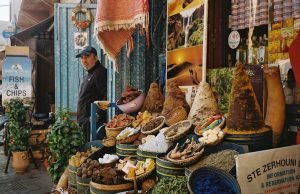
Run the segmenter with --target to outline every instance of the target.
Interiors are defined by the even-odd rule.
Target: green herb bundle
[[[151,192],[151,194],[189,194],[188,188],[187,185],[187,181],[185,177],[183,178],[164,178],[159,181],[157,185],[155,185],[155,186]]]
[[[58,182],[58,181],[68,164],[68,160],[70,156],[76,153],[76,149],[84,144],[84,135],[82,130],[77,123],[73,122],[70,118],[70,116],[65,110],[56,112],[55,119],[55,123],[50,127],[50,131],[47,136],[48,141],[49,143],[49,147],[51,154],[48,159],[49,166],[47,170],[51,176],[54,183]]]

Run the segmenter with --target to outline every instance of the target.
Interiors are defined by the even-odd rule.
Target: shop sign
[[[3,31],[2,34],[3,37],[6,38],[10,38],[10,36],[15,35],[15,32]]]
[[[11,26],[7,27],[9,28],[3,30],[2,32],[2,36],[5,38],[11,38],[9,37],[16,34],[15,30],[16,29]]]
[[[29,58],[24,56],[8,56],[4,59],[3,63],[2,74],[3,80],[2,84],[3,88],[2,97],[3,102],[10,99],[19,98],[26,100],[30,100],[32,96],[32,82],[31,78],[32,66],[31,62]]]
[[[241,188],[241,193],[246,194],[278,194],[276,193],[285,194],[295,194],[299,193],[300,185],[300,144],[292,146],[268,150],[238,155],[236,158],[237,179]]]
[[[232,31],[229,36],[228,39],[228,44],[231,49],[236,49],[238,46],[240,42],[240,35],[238,31]]]

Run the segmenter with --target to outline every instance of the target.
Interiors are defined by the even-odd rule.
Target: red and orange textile
[[[148,22],[149,24],[149,11],[148,0],[99,0],[97,3],[97,10],[95,22],[95,34],[98,41],[101,47],[111,60],[116,64],[116,58],[122,47],[128,42],[128,54],[133,50],[133,42],[132,35],[135,30],[137,25],[139,25],[145,30],[147,43],[149,43]]]
[[[289,49],[289,54],[292,67],[293,71],[297,86],[300,88],[300,32],[298,32],[298,34],[296,38],[292,43]]]

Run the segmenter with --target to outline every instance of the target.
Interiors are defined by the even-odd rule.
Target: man
[[[90,46],[86,46],[80,53],[76,55],[76,58],[80,58],[83,67],[88,73],[83,81],[81,85],[80,90],[77,108],[77,118],[79,125],[83,128],[85,136],[86,142],[89,142],[90,138],[90,106],[94,101],[99,100],[106,100],[107,94],[107,72],[106,68],[101,65],[98,59],[97,53],[96,49]],[[102,123],[106,121],[106,112],[102,110],[97,111],[99,117],[98,121]]]

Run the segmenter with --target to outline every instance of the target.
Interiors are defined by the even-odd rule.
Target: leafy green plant
[[[61,111],[57,111],[55,115],[55,120],[54,124],[50,126],[50,132],[46,135],[49,143],[49,147],[51,154],[48,159],[49,166],[47,170],[51,176],[54,183],[58,182],[61,175],[64,171],[68,164],[68,160],[70,156],[76,153],[76,149],[84,144],[84,135],[82,130],[80,126],[76,123],[71,120],[69,115],[65,109]]]
[[[7,126],[8,133],[9,147],[10,151],[14,152],[23,151],[27,151],[29,147],[28,138],[30,137],[31,133],[31,127],[26,121],[26,114],[29,108],[29,106],[25,106],[21,100],[19,99],[13,99],[9,101],[4,102],[7,110],[7,113],[6,113],[9,119],[9,122]]]
[[[208,82],[211,86],[213,91],[217,96],[217,100],[221,111],[224,115],[228,112],[228,108],[231,89],[232,84],[233,74],[234,68],[224,68],[220,69],[212,69],[208,70]]]

